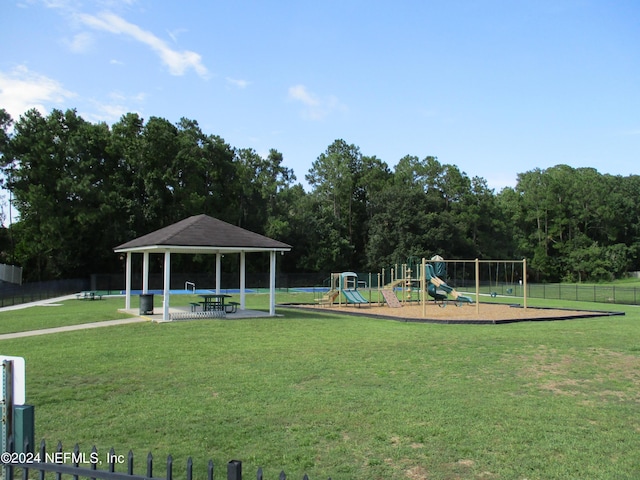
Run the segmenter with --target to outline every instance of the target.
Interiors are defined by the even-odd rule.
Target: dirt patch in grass
[[[640,357],[603,349],[575,350],[570,353],[562,354],[555,350],[540,346],[538,350],[528,355],[523,355],[504,359],[511,364],[521,363],[523,367],[517,370],[520,376],[532,380],[528,385],[556,395],[569,396],[581,398],[588,404],[595,402],[600,403],[611,401],[623,402],[628,401],[640,403]]]
[[[376,304],[356,305],[310,306],[306,308],[321,309],[338,313],[381,317],[404,321],[446,323],[459,323],[494,324],[527,321],[561,320],[616,315],[625,315],[621,312],[586,311],[529,307],[524,309],[519,305],[514,305],[483,303],[477,306],[473,304],[464,304],[457,306],[452,303],[442,307],[430,302],[423,310],[423,306],[418,304],[406,304],[399,308],[391,308],[385,305],[380,306]]]

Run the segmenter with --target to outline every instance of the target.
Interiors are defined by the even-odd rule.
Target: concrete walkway
[[[17,304],[11,306],[5,307],[0,308],[0,311],[7,311],[18,310],[32,307],[37,306],[43,306],[54,305],[59,302],[76,298],[74,294],[48,299],[25,303]]]
[[[52,328],[19,332],[4,334],[0,334],[0,341],[8,339],[11,339],[49,334],[72,331],[86,329],[105,327],[119,325],[144,322],[149,320],[139,317],[133,317],[135,318],[130,318],[97,322],[58,327]]]
[[[127,318],[65,326],[4,334],[0,334],[0,341],[4,340],[57,333],[79,330],[112,326],[144,322],[162,322],[162,314],[154,314],[145,316],[136,316]],[[68,300],[73,300],[77,297],[74,294],[65,296],[44,300],[0,308],[0,311],[6,311],[22,309],[37,306],[54,306],[59,303]],[[227,314],[225,318],[230,320],[235,319],[251,318],[270,317],[267,312],[251,310],[239,311]],[[121,310],[121,312],[136,315],[140,312],[137,308],[128,310]],[[175,312],[184,312],[188,310],[184,309],[175,309]]]
[[[0,340],[12,339],[71,331],[135,323],[145,322],[150,320],[140,317],[127,318],[65,326],[4,334],[0,334]],[[63,301],[76,299],[75,295],[69,295],[60,297],[6,307],[0,308],[0,311],[8,311],[22,309],[37,306],[53,306],[58,303]]]

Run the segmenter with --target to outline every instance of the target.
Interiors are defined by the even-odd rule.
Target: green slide
[[[430,295],[437,300],[442,299],[442,294],[439,292],[444,292],[448,295],[452,296],[456,301],[461,302],[474,303],[471,298],[461,295],[455,290],[438,277],[435,274],[433,266],[427,263],[426,268],[426,277],[429,282],[437,288],[433,289],[427,289]]]
[[[360,304],[365,303],[369,303],[361,294],[359,291],[355,290],[341,290],[344,295],[348,303]]]

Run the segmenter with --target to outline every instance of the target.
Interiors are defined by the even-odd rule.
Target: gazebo
[[[164,255],[163,306],[162,320],[169,320],[170,290],[170,276],[171,254],[216,254],[215,292],[220,294],[221,280],[221,259],[224,254],[238,253],[240,260],[240,279],[239,283],[240,297],[240,310],[245,310],[245,257],[246,253],[270,252],[270,272],[269,281],[270,301],[269,316],[275,316],[276,252],[284,253],[291,250],[291,246],[259,234],[257,234],[206,215],[202,214],[190,217],[171,225],[137,238],[114,248],[115,253],[126,253],[126,276],[125,309],[131,309],[132,255],[136,253],[143,255],[142,293],[148,293],[149,265],[149,257],[151,253]]]

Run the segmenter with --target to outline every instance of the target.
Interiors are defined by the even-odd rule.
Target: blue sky
[[[636,0],[378,0],[201,0],[3,0],[0,5],[0,103],[15,119],[34,106],[47,115],[52,109],[75,108],[86,121],[114,123],[126,112],[138,112],[145,120],[154,115],[176,123],[182,117],[197,120],[204,133],[219,135],[236,148],[252,148],[264,156],[272,147],[284,154],[284,162],[302,183],[313,162],[338,137],[358,146],[364,155],[376,156],[393,167],[404,155],[437,156],[441,163],[457,165],[466,175],[483,177],[497,193],[503,186],[515,186],[517,173],[564,164],[617,175],[639,174],[640,140],[640,3]]]

